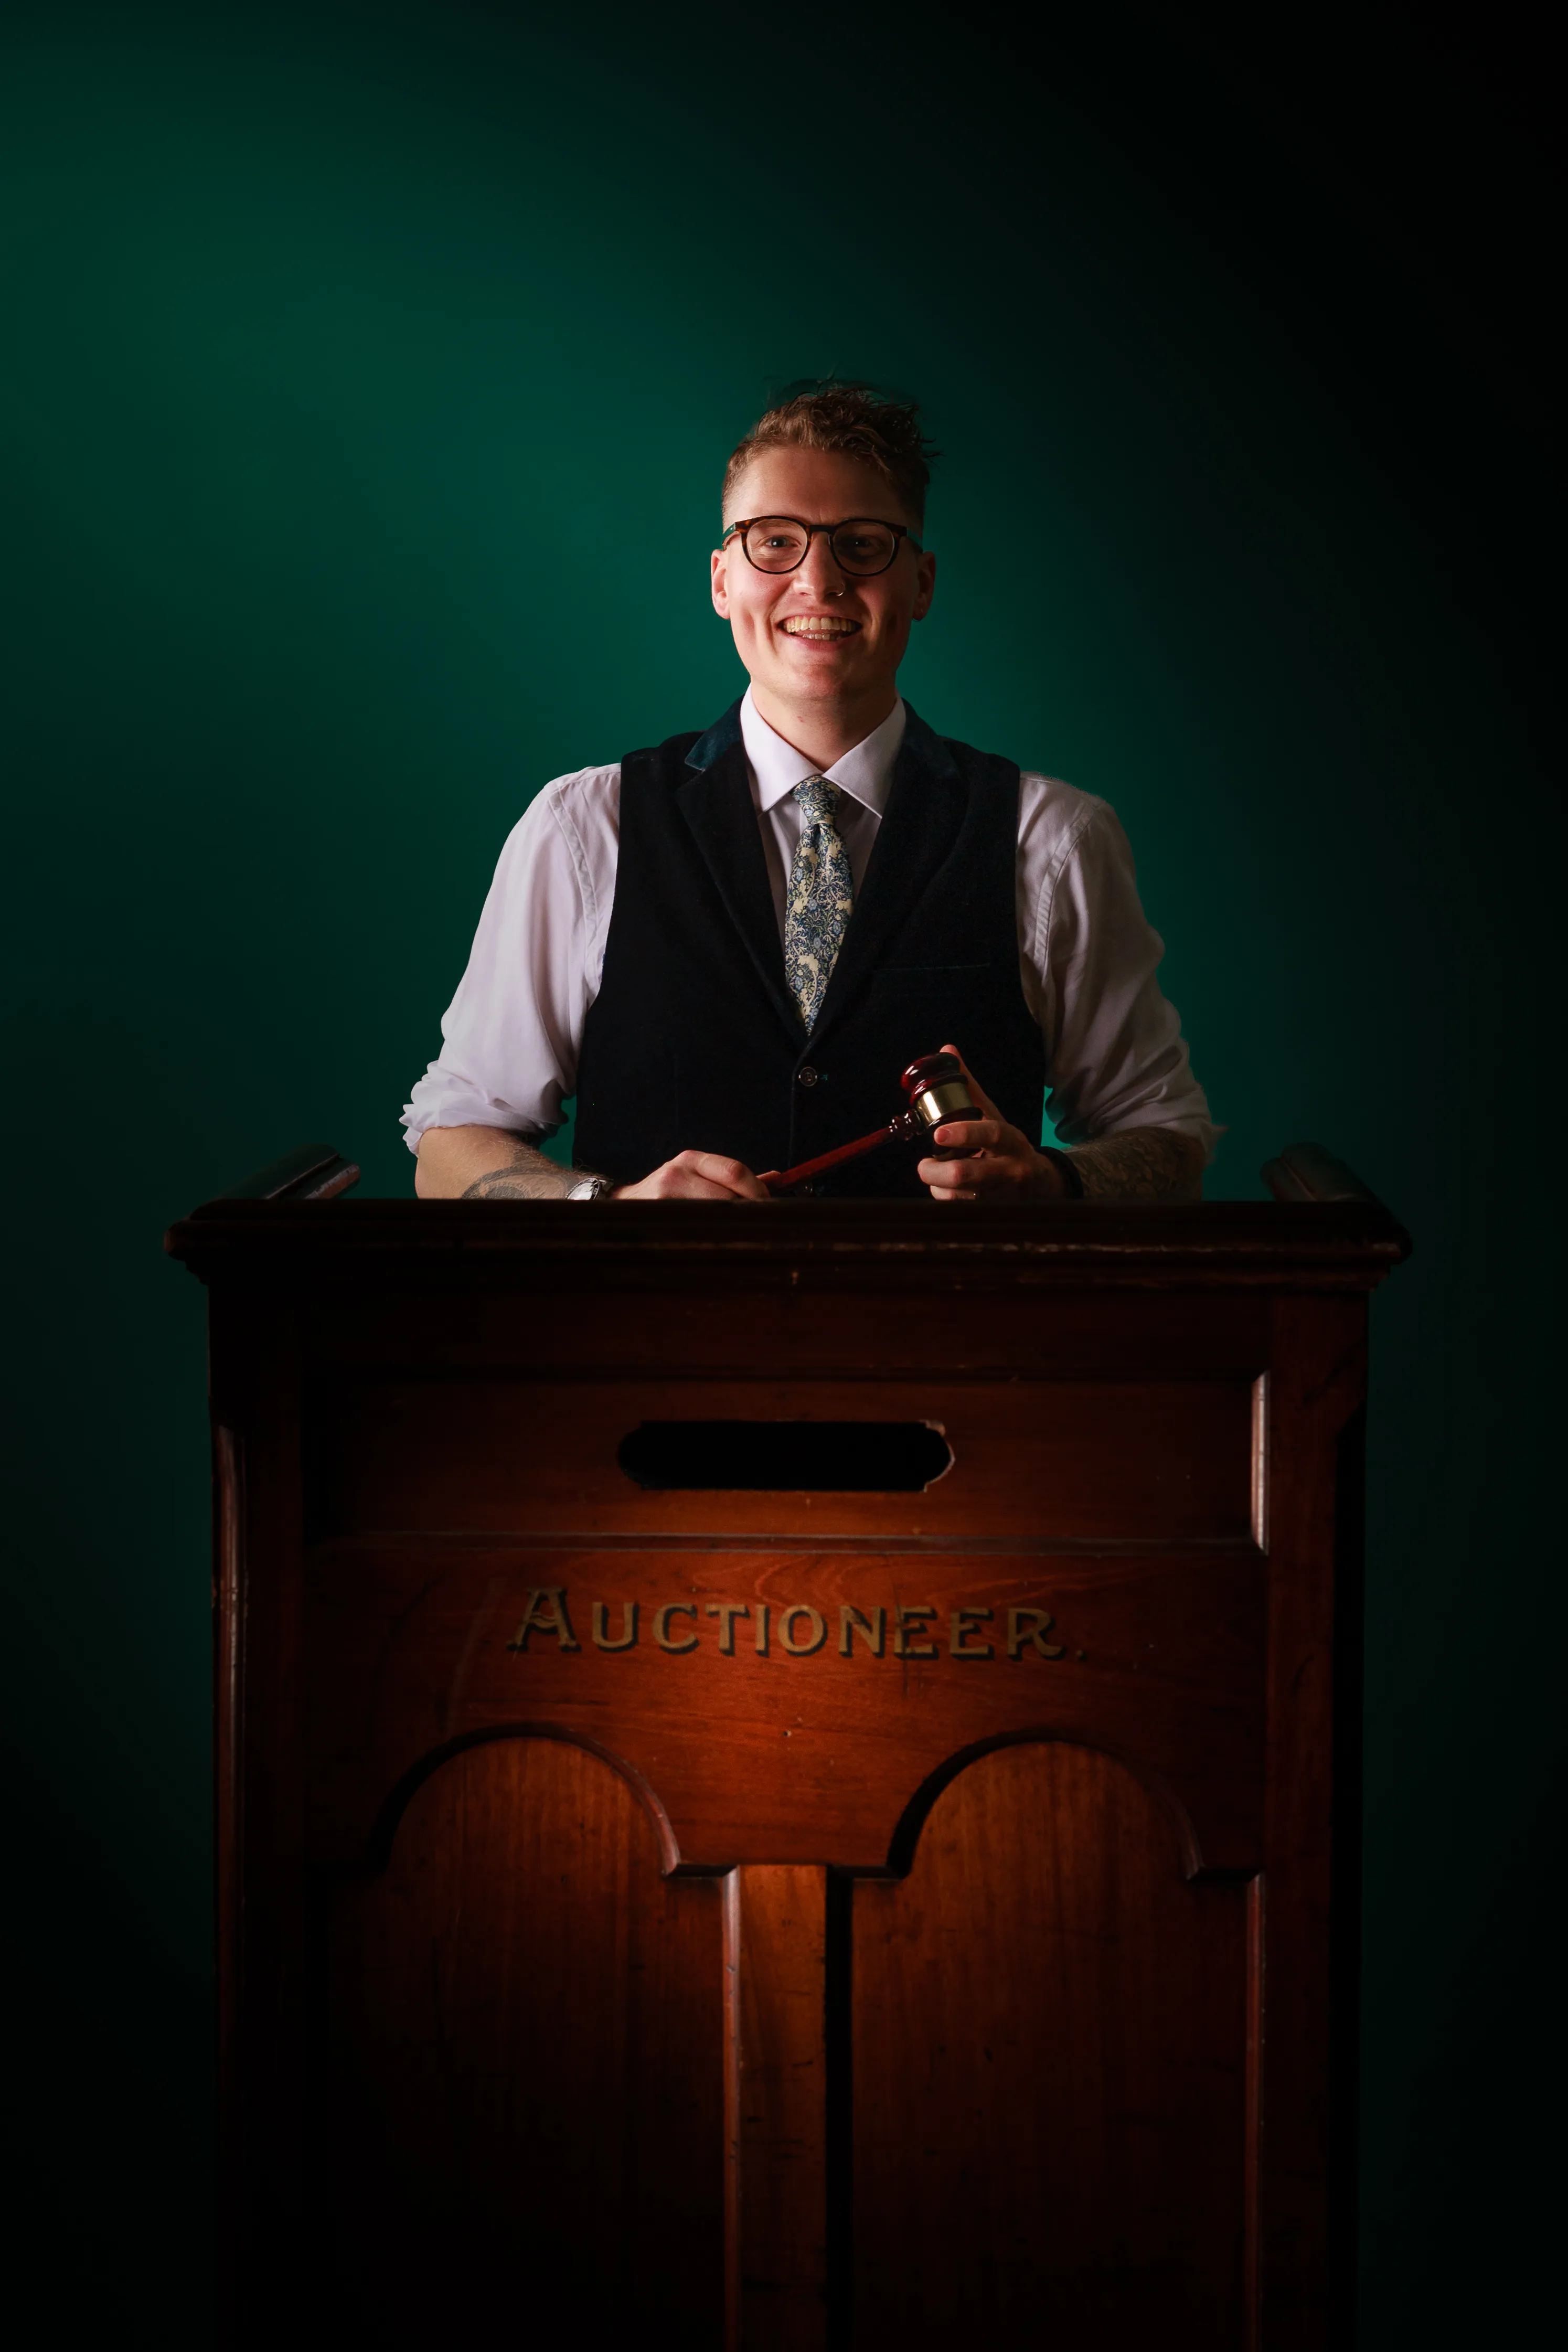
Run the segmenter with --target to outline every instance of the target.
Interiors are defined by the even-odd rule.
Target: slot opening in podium
[[[736,1420],[645,1421],[622,1439],[616,1457],[622,1473],[643,1489],[909,1493],[924,1491],[949,1471],[955,1458],[940,1425],[925,1422]]]

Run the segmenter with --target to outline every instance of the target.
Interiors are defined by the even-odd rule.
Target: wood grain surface
[[[323,2222],[339,2310],[376,2343],[430,2347],[460,2325],[510,2337],[525,2304],[528,2324],[577,2344],[610,2347],[649,2327],[674,2342],[716,2342],[722,2323],[724,2264],[723,1928],[720,1881],[662,1876],[656,1830],[628,1784],[602,1761],[567,1743],[540,1738],[486,1741],[451,1759],[411,1800],[384,1871],[337,1884],[328,1898],[325,2003],[331,2077],[323,2086],[315,2215]]]
[[[817,1867],[746,1865],[730,1872],[724,1882],[730,2092],[727,2150],[731,2167],[728,2241],[732,2255],[727,2309],[728,2343],[753,2352],[814,2352],[826,2339],[828,2283],[827,1874]]]
[[[856,1882],[853,1916],[855,2311],[858,2341],[928,2348],[971,2341],[1001,2352],[1058,2343],[1136,2352],[1151,2345],[1207,2348],[1240,2341],[1245,2133],[1245,1893],[1242,1885],[1186,1877],[1180,1825],[1168,1803],[1105,1756],[1069,1745],[1015,1746],[976,1761],[938,1799],[904,1880]]]
[[[1335,2352],[1346,2336],[1354,2053],[1359,1482],[1367,1293],[1406,1246],[1376,1203],[974,1215],[782,1202],[749,1216],[286,1200],[214,1202],[170,1237],[213,1288],[226,2345],[253,2352],[319,2323],[324,2340],[423,2347],[467,2331],[595,2347],[647,2339],[726,2352],[881,2352],[883,2346]],[[765,1421],[789,1429],[807,1468],[789,1491],[642,1489],[617,1465],[620,1441],[643,1421]],[[858,1494],[811,1483],[813,1422],[931,1421],[953,1461],[923,1492]]]

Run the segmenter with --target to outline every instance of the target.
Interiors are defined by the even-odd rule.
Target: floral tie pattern
[[[808,1034],[813,1028],[852,911],[853,882],[849,854],[837,829],[835,816],[840,789],[824,778],[813,776],[794,788],[793,797],[801,808],[801,828],[789,877],[784,939],[785,972]]]

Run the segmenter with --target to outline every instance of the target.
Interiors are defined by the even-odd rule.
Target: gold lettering
[[[526,1652],[530,1633],[549,1633],[557,1637],[561,1651],[577,1650],[580,1645],[572,1631],[567,1609],[564,1587],[530,1589],[524,1615],[514,1635],[506,1646],[511,1651]]]
[[[660,1605],[653,1615],[653,1634],[656,1643],[665,1651],[674,1654],[689,1653],[698,1647],[698,1637],[695,1631],[683,1639],[677,1640],[671,1637],[669,1631],[669,1620],[674,1613],[690,1613],[695,1619],[698,1612],[695,1604],[672,1603]]]
[[[751,1613],[747,1604],[710,1603],[706,1605],[706,1613],[716,1616],[720,1622],[718,1650],[721,1654],[733,1656],[735,1653],[735,1622],[737,1617],[747,1617]]]
[[[950,1612],[950,1633],[949,1654],[956,1658],[988,1659],[994,1655],[993,1646],[988,1641],[975,1646],[969,1646],[969,1634],[973,1627],[992,1618],[994,1611],[988,1607],[981,1609],[955,1609]]]
[[[637,1643],[639,1605],[634,1600],[622,1602],[622,1630],[619,1638],[611,1639],[608,1631],[608,1605],[602,1602],[593,1603],[591,1612],[591,1637],[596,1647],[602,1651],[614,1652],[629,1649]]]
[[[810,1604],[796,1604],[781,1612],[779,1627],[780,1647],[790,1656],[801,1657],[814,1654],[826,1641],[826,1624],[821,1613]],[[809,1621],[810,1631],[807,1641],[800,1643],[792,1638],[790,1629],[795,1621],[802,1616]]]
[[[922,1605],[914,1607],[898,1606],[895,1610],[894,1655],[901,1658],[934,1658],[936,1654],[936,1644],[911,1642],[908,1638],[909,1630],[917,1628],[920,1622],[935,1617],[936,1611],[934,1605]]]
[[[757,1655],[766,1657],[768,1653],[768,1631],[769,1609],[767,1604],[758,1604],[756,1615],[755,1645]]]
[[[858,1609],[849,1605],[840,1605],[841,1622],[839,1646],[840,1655],[852,1657],[853,1633],[858,1630],[874,1657],[883,1657],[885,1639],[885,1608],[875,1606],[869,1618]]]
[[[1017,1663],[1026,1643],[1031,1643],[1038,1654],[1047,1659],[1060,1658],[1065,1654],[1062,1645],[1049,1644],[1043,1637],[1054,1623],[1051,1613],[1033,1608],[1009,1608],[1008,1614],[1007,1654],[1009,1660]],[[1025,1619],[1033,1621],[1031,1625],[1024,1625]]]

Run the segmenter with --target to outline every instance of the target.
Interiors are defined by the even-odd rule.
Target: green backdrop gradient
[[[410,1189],[396,1114],[437,1035],[500,840],[545,779],[716,716],[740,678],[706,586],[721,460],[777,381],[838,369],[918,391],[944,451],[929,521],[940,589],[905,681],[933,724],[1107,795],[1127,824],[1198,1071],[1228,1130],[1210,1192],[1246,1196],[1270,1150],[1307,1134],[1345,1156],[1411,1224],[1419,1254],[1375,1302],[1369,1552],[1364,2299],[1367,2346],[1511,2340],[1547,2272],[1541,2096],[1561,1599],[1547,1571],[1552,1294],[1562,1254],[1550,1165],[1561,845],[1532,629],[1538,446],[1507,270],[1449,239],[1416,114],[1392,113],[1415,185],[1370,165],[1368,63],[1221,54],[1128,9],[1069,31],[1000,18],[739,18],[729,12],[267,5],[11,10],[3,76],[6,725],[13,1307],[7,1516],[16,1541],[5,1656],[14,1816],[38,1888],[18,1934],[34,2252],[79,2332],[141,2315],[163,2346],[204,2340],[209,1648],[202,1293],[157,1247],[173,1215],[299,1139],[322,1135],[361,1160],[372,1192]],[[630,509],[646,560],[617,558]]]

